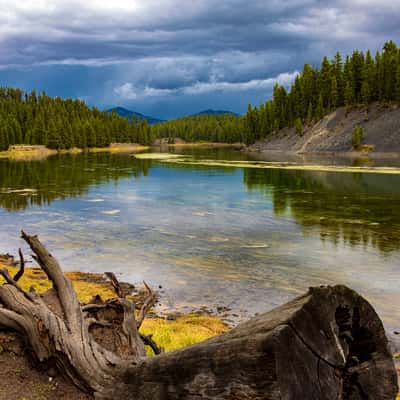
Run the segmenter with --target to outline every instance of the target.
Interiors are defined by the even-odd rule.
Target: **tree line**
[[[152,136],[158,138],[168,138],[171,143],[175,142],[175,138],[180,138],[188,142],[204,141],[211,142],[238,143],[242,141],[243,128],[242,119],[233,114],[228,113],[216,115],[198,115],[180,118],[152,125],[151,128]]]
[[[305,127],[319,120],[338,107],[344,106],[348,109],[355,105],[376,102],[400,102],[400,50],[392,40],[384,44],[383,50],[373,56],[369,50],[365,53],[357,50],[344,58],[338,52],[331,61],[325,56],[319,68],[305,64],[301,73],[297,75],[289,89],[276,83],[271,99],[258,107],[249,106],[245,117],[238,117],[232,114],[212,115],[202,115],[180,118],[149,126],[146,120],[129,120],[114,113],[103,112],[95,108],[90,108],[82,100],[51,98],[44,93],[37,95],[35,91],[24,93],[21,89],[7,88],[0,88],[0,150],[5,150],[12,144],[40,144],[56,149],[104,147],[114,142],[121,143],[137,143],[148,145],[156,138],[168,138],[172,142],[178,137],[189,142],[202,141],[251,144],[272,134],[285,127],[294,127],[299,134],[303,133]]]
[[[148,145],[153,141],[150,130],[146,120],[130,122],[127,118],[122,118],[114,113],[103,112],[95,108],[90,108],[82,100],[62,99],[58,97],[52,98],[43,93],[38,95],[35,91],[27,93],[19,89],[3,87],[0,90],[0,150],[7,150],[10,145],[18,144],[45,145],[50,148],[59,149],[98,147],[104,147],[114,142],[121,143],[133,142]]]
[[[353,106],[362,104],[367,105],[373,102],[393,102],[400,103],[400,50],[393,41],[385,42],[382,52],[377,52],[374,57],[368,49],[366,53],[356,50],[344,59],[340,53],[336,53],[333,59],[323,58],[320,68],[315,68],[309,64],[305,64],[301,73],[297,75],[289,90],[278,84],[274,86],[272,99],[257,107],[249,106],[244,118],[244,142],[249,144],[264,138],[285,127],[295,127],[298,133],[302,134],[304,127],[319,120],[329,113],[339,107],[344,106],[348,109]]]

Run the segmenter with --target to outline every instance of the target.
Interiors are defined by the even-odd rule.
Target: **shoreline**
[[[301,152],[297,151],[275,150],[271,149],[271,150],[266,149],[262,150],[255,149],[251,149],[252,146],[247,146],[241,149],[241,151],[246,154],[253,155],[251,154],[268,155],[285,155],[302,157],[303,156],[307,156],[311,157],[314,156],[329,157],[360,158],[383,159],[395,159],[400,158],[400,152],[374,152],[352,151],[347,151],[343,152],[333,151],[309,152],[305,151]]]
[[[150,147],[155,148],[167,148],[172,147],[176,148],[185,147],[202,147],[219,148],[223,147],[238,148],[243,148],[244,144],[240,143],[235,143],[213,142],[189,142],[185,143],[181,142],[183,143],[174,143],[170,144],[166,143],[159,144],[155,144]]]
[[[162,144],[158,145],[142,145],[134,143],[114,143],[107,147],[77,148],[76,147],[68,149],[50,149],[40,145],[36,146],[34,144],[27,149],[22,148],[18,150],[18,146],[13,146],[15,149],[0,151],[0,158],[26,161],[33,160],[40,160],[55,155],[93,153],[138,153],[149,150],[154,149],[183,148],[231,148],[242,149],[243,145],[239,143],[204,142],[195,142],[191,143]]]
[[[224,333],[230,330],[229,326],[214,316],[209,316],[206,311],[202,314],[191,313],[187,314],[179,314],[161,317],[155,312],[150,312],[144,322],[141,330],[144,335],[152,335],[155,341],[168,352],[195,344]],[[31,368],[20,337],[14,333],[5,331],[0,329],[0,358],[6,365],[10,364],[10,369],[14,368],[16,363],[22,371],[27,371],[25,380],[36,385],[38,381],[46,391],[50,390],[54,392],[59,384],[62,391],[70,393],[69,396],[77,394],[81,392],[68,382],[64,381],[56,372],[48,378],[49,371],[44,373]],[[79,272],[65,272],[72,282],[80,301],[85,300],[89,301],[94,296],[101,294],[104,300],[115,297],[111,282],[106,279],[103,274]],[[19,283],[23,290],[34,287],[38,293],[44,293],[52,287],[44,272],[39,268],[27,267]],[[12,256],[0,254],[0,268],[6,268],[12,276],[19,270],[18,264]],[[133,285],[123,282],[119,283],[132,292],[131,296],[135,303],[140,305],[140,301],[145,298],[144,290],[141,294]],[[399,350],[392,346],[391,350],[397,371],[400,378],[400,355]],[[3,278],[0,278],[0,283],[3,283]],[[90,395],[84,398],[91,399]]]
[[[157,305],[163,297],[159,287],[157,303],[154,308],[148,315],[144,322],[142,327],[145,334],[153,333],[155,338],[168,352],[197,343],[229,330],[231,326],[216,313],[203,307],[186,311],[161,310]],[[94,297],[99,295],[104,301],[115,298],[115,292],[111,283],[102,273],[74,271],[76,272],[65,271],[64,274],[71,280],[81,304],[89,303]],[[19,283],[23,290],[28,291],[32,288],[41,295],[51,288],[51,284],[44,272],[39,267],[25,267],[25,272]],[[144,287],[140,287],[120,280],[121,287],[130,295],[126,296],[132,299],[137,305],[141,304],[146,294]],[[18,263],[12,255],[0,255],[0,268],[8,270],[12,277],[19,271]],[[0,277],[0,284],[4,283],[4,279]]]
[[[17,160],[40,160],[55,155],[71,154],[96,153],[104,152],[115,153],[131,153],[144,151],[150,149],[150,146],[145,146],[137,144],[112,144],[107,147],[79,148],[61,149],[57,150],[39,146],[36,148],[32,145],[30,149],[14,149],[0,152],[0,159],[5,158]]]

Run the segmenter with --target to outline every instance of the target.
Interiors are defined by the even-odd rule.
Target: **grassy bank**
[[[46,158],[52,155],[61,154],[79,154],[84,152],[95,153],[103,152],[116,153],[127,153],[144,151],[149,149],[149,147],[137,144],[113,144],[107,147],[99,147],[89,148],[84,150],[79,148],[61,149],[59,150],[49,149],[43,146],[29,146],[29,148],[25,148],[22,146],[13,146],[13,148],[7,151],[0,152],[0,158],[7,158],[17,160],[38,160]]]
[[[19,160],[42,159],[47,157],[51,155],[57,154],[58,151],[45,148],[39,148],[37,149],[33,148],[30,150],[20,150],[16,149],[5,151],[0,152],[0,158],[7,158]]]
[[[90,148],[86,151],[96,153],[100,152],[121,153],[134,152],[138,152],[147,150],[151,147],[137,144],[113,144],[108,147],[100,147]]]
[[[141,329],[143,333],[148,334],[152,333],[154,338],[159,345],[165,348],[166,351],[170,351],[203,341],[211,337],[222,333],[228,330],[227,326],[221,322],[217,317],[203,315],[192,314],[188,315],[180,316],[173,320],[167,320],[163,318],[149,318],[144,321]],[[74,272],[66,272],[65,275],[71,279],[80,302],[85,303],[89,302],[93,296],[98,294],[105,300],[115,297],[114,292],[110,283],[104,279],[102,274]],[[37,268],[27,268],[19,283],[22,288],[27,291],[32,287],[39,293],[43,293],[51,287],[51,283],[47,279],[43,271]],[[0,268],[7,268],[12,276],[17,272],[18,268],[0,264]],[[0,285],[4,282],[0,277]]]

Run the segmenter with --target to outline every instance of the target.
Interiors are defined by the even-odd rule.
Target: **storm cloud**
[[[274,82],[289,84],[304,62],[318,63],[323,55],[332,56],[338,50],[345,53],[355,48],[377,50],[388,39],[397,41],[400,37],[400,0],[345,0],[323,1],[312,0],[260,1],[229,0],[225,1],[195,0],[191,2],[172,0],[129,0],[109,2],[98,0],[81,1],[61,0],[14,1],[0,0],[0,83],[29,89],[46,90],[49,94],[82,98],[92,105],[104,108],[115,105],[122,105],[163,118],[186,114],[210,107],[230,109],[237,112],[243,112],[248,102],[257,104],[269,98]]]

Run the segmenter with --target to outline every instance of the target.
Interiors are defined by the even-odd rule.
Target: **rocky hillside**
[[[354,151],[352,144],[352,134],[354,127],[361,126],[364,130],[362,142],[363,148],[369,148],[372,153],[400,153],[400,107],[393,105],[384,105],[376,103],[369,106],[356,107],[346,113],[345,107],[340,108],[325,117],[316,124],[306,127],[300,136],[294,128],[286,128],[271,136],[248,147],[247,151],[281,151],[301,153],[350,152]]]

